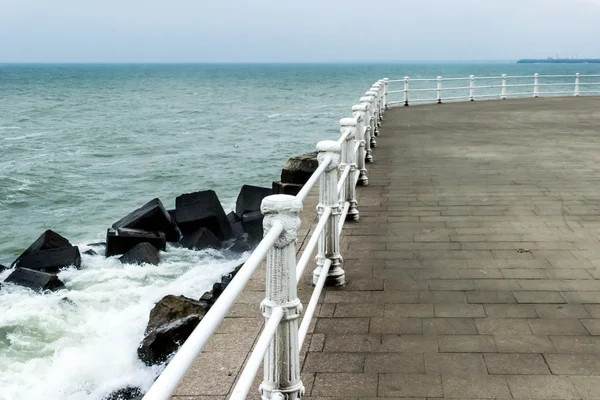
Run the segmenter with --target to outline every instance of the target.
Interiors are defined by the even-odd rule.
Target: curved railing
[[[324,285],[340,286],[346,282],[340,251],[340,236],[345,220],[359,220],[359,212],[355,192],[356,184],[369,185],[366,164],[373,161],[372,151],[379,133],[379,125],[387,104],[387,80],[379,80],[360,99],[360,104],[352,106],[352,117],[340,119],[341,137],[336,141],[322,141],[317,144],[319,166],[296,196],[276,195],[265,197],[260,208],[264,216],[264,237],[226,289],[220,296],[144,397],[144,400],[168,400],[196,357],[202,350],[261,263],[266,258],[266,297],[260,306],[265,319],[263,330],[232,392],[231,399],[245,399],[264,359],[264,380],[260,387],[264,398],[298,398],[304,393],[300,375],[300,352]],[[298,215],[302,209],[304,200],[318,180],[319,186],[318,222],[299,260],[296,260],[296,244],[300,222]],[[318,248],[313,278],[314,290],[303,316],[302,324],[298,322],[302,307],[297,295],[297,284],[310,261],[314,248]]]
[[[579,96],[584,95],[600,95],[600,75],[583,75],[578,73],[574,75],[541,75],[536,73],[529,76],[512,76],[506,75],[477,77],[471,74],[469,77],[445,78],[441,76],[429,79],[413,79],[407,76],[402,79],[385,81],[393,87],[400,84],[402,88],[388,91],[389,95],[403,94],[403,99],[389,101],[388,105],[401,104],[407,106],[411,103],[440,103],[448,101],[474,101],[478,99],[499,99],[567,95]],[[432,95],[436,97],[426,97]]]

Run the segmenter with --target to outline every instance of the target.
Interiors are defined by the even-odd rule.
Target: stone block
[[[231,227],[224,211],[215,192],[211,190],[197,192],[179,195],[176,199],[176,208],[175,213],[178,226],[183,234],[194,232],[203,227],[210,229],[219,239],[223,241],[231,239],[233,235]]]
[[[119,259],[120,262],[126,264],[149,264],[158,265],[160,260],[158,250],[152,244],[147,242],[144,242],[137,245],[128,251],[122,256]]]
[[[191,250],[203,250],[208,248],[212,248],[217,249],[221,248],[221,242],[217,236],[211,231],[207,228],[201,228],[194,232],[190,232],[183,235],[180,242],[182,246]]]
[[[24,268],[36,270],[49,273],[57,273],[60,269],[72,266],[79,268],[81,267],[81,256],[77,246],[71,246],[67,247],[55,248],[37,251],[20,257],[18,264],[18,268]]]
[[[37,291],[50,290],[52,291],[64,288],[64,284],[56,275],[24,268],[17,268],[3,281],[17,285],[23,286]]]
[[[147,231],[159,231],[165,233],[166,240],[170,242],[177,242],[180,237],[180,233],[175,222],[171,218],[169,213],[157,197],[139,208],[135,210],[112,225],[112,229],[125,228],[137,229]]]
[[[240,216],[251,212],[260,211],[260,208],[263,198],[273,194],[273,190],[269,188],[247,185],[243,185],[237,198],[236,205],[236,209],[235,213]]]
[[[242,222],[245,233],[247,233],[249,237],[249,242],[254,243],[259,242],[263,237],[263,221],[264,215],[259,211],[255,211],[243,214],[242,218]]]
[[[61,248],[67,247],[71,247],[71,243],[67,239],[55,232],[51,230],[47,230],[32,244],[11,264],[11,268],[19,266],[19,262],[21,258],[27,255],[44,250],[56,249]]]
[[[281,173],[281,182],[286,183],[302,184],[306,183],[318,167],[317,152],[312,152],[290,158],[285,164]]]
[[[107,231],[107,238],[106,257],[108,257],[119,254],[124,254],[139,244],[145,242],[152,244],[158,250],[165,250],[166,246],[166,239],[164,233],[160,232],[149,232],[141,230],[125,228],[114,229],[110,228]]]

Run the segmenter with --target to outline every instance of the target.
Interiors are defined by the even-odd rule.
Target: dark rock
[[[149,264],[158,265],[160,260],[158,251],[155,246],[148,242],[144,242],[137,245],[130,250],[121,257],[119,259],[120,262],[126,264]]]
[[[229,250],[236,253],[242,253],[251,250],[253,246],[252,245],[249,241],[249,237],[247,233],[244,233],[241,235],[236,239],[235,238],[233,245],[227,250]]]
[[[230,275],[234,278],[241,269],[244,265],[246,263],[242,263],[235,267],[235,268],[231,273]]]
[[[37,251],[20,257],[17,268],[23,268],[41,271],[41,272],[56,273],[61,269],[73,266],[79,269],[81,266],[81,256],[77,246],[68,246],[70,247],[55,248]]]
[[[167,210],[168,213],[170,217],[173,222],[176,222],[176,218],[175,214],[176,210],[174,209],[170,209],[172,210]]]
[[[215,192],[210,190],[180,195],[176,199],[176,220],[183,235],[194,232],[203,227],[210,229],[221,241],[230,240],[233,236],[231,227],[223,209]]]
[[[248,185],[243,185],[237,198],[236,205],[236,214],[240,216],[250,212],[259,211],[263,198],[273,194],[273,190],[270,188],[266,188]]]
[[[193,331],[201,320],[203,316],[193,314],[161,326],[146,336],[142,341],[137,351],[139,358],[148,366],[162,363],[168,360],[169,356],[175,352],[185,341]]]
[[[90,256],[94,256],[98,254],[97,252],[92,249],[89,249],[85,251],[84,250],[83,254],[90,255]]]
[[[200,297],[199,302],[206,305],[207,309],[214,304],[214,301],[216,301],[216,298],[211,291],[205,293]]]
[[[76,306],[76,303],[69,298],[67,297],[63,297],[62,299],[61,297],[61,302],[70,306]]]
[[[157,231],[164,232],[167,241],[171,242],[175,242],[179,240],[180,234],[176,224],[172,221],[171,217],[159,199],[155,198],[149,202],[113,224],[112,228],[116,229],[121,228],[125,228],[138,229],[148,231]]]
[[[214,297],[217,298],[221,295],[228,285],[233,279],[233,276],[230,274],[226,275],[224,275],[221,279],[221,281],[219,282],[214,283],[213,286],[212,292]]]
[[[197,315],[204,316],[208,309],[204,303],[184,296],[167,295],[157,302],[151,311],[149,317],[149,321],[145,333],[147,334],[156,329],[171,322],[185,317],[192,314]]]
[[[247,213],[242,216],[242,222],[244,229],[244,231],[248,234],[250,243],[255,243],[260,241],[263,237],[263,214],[259,211],[255,211],[253,212]]]
[[[144,394],[139,387],[126,387],[113,392],[102,399],[105,400],[141,400]]]
[[[47,230],[16,259],[11,265],[11,267],[19,266],[20,259],[25,256],[42,250],[59,249],[57,248],[71,247],[71,243],[67,239],[55,232],[51,230]]]
[[[7,269],[7,267],[1,264],[0,265],[0,273]]]
[[[107,243],[105,242],[96,242],[98,243],[93,243],[87,244],[87,246],[94,247],[106,247]]]
[[[147,242],[153,245],[158,250],[165,250],[166,246],[166,239],[164,233],[160,232],[151,232],[140,230],[125,228],[114,229],[109,228],[107,232],[107,237],[106,258],[118,254],[124,254],[140,243]]]
[[[284,183],[280,182],[276,182],[274,181],[272,185],[273,187],[273,194],[285,194],[294,196],[298,194],[302,188],[303,184]]]
[[[47,290],[56,290],[64,288],[64,284],[56,275],[38,271],[24,268],[16,268],[3,282],[8,282],[38,291]]]
[[[221,248],[221,241],[216,237],[214,233],[207,228],[201,228],[197,231],[192,233],[186,233],[181,240],[181,245],[186,248],[193,250],[202,250],[208,248],[213,248],[217,249]]]
[[[305,184],[307,181],[318,167],[317,152],[313,152],[290,158],[283,167],[281,174],[281,183]]]
[[[232,230],[233,238],[237,238],[244,233],[241,217],[236,214],[236,213],[232,211],[228,215],[227,213],[227,218],[230,224]]]

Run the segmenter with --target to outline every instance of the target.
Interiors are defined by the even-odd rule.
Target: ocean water
[[[104,240],[106,229],[119,218],[157,196],[171,209],[178,194],[199,190],[215,189],[226,209],[232,209],[241,184],[268,186],[278,178],[283,163],[291,156],[313,150],[317,141],[338,138],[338,119],[351,115],[351,107],[378,78],[400,79],[407,75],[416,78],[481,76],[551,74],[599,73],[599,65],[519,65],[513,63],[278,65],[0,65],[0,264],[9,264],[46,229],[54,229],[85,250],[88,243]],[[161,367],[146,368],[136,357],[136,347],[140,341],[153,303],[168,293],[198,297],[241,260],[213,251],[199,252],[169,248],[158,267],[122,265],[113,258],[83,256],[82,270],[65,270],[59,274],[68,289],[54,293],[36,294],[23,288],[5,284],[0,291],[0,400],[38,399],[99,400],[113,390],[129,385],[148,389]],[[402,95],[393,95],[390,100],[400,100]],[[3,272],[0,281],[11,272]]]

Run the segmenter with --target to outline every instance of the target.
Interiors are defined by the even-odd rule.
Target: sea
[[[173,208],[176,195],[207,189],[216,191],[226,211],[233,209],[241,185],[246,184],[271,187],[287,158],[314,150],[317,141],[339,138],[339,118],[351,116],[351,108],[376,80],[386,77],[390,79],[483,76],[515,76],[539,74],[599,74],[598,64],[517,64],[513,62],[336,64],[0,64],[0,264],[8,265],[46,229],[53,229],[84,250],[95,248],[101,255],[82,255],[82,269],[66,269],[59,274],[67,289],[41,294],[5,283],[0,290],[0,400],[100,400],[112,391],[129,386],[147,390],[163,366],[147,367],[137,359],[136,349],[143,335],[152,305],[168,293],[198,298],[249,254],[233,257],[215,250],[197,251],[168,247],[159,266],[122,265],[115,257],[104,258],[101,248],[89,244],[104,241],[108,226],[156,196],[169,208]],[[574,78],[564,80],[565,90],[572,90]],[[392,83],[389,90],[403,90],[402,83]],[[390,95],[390,101],[402,101],[402,93]],[[0,282],[12,271],[0,272]]]

